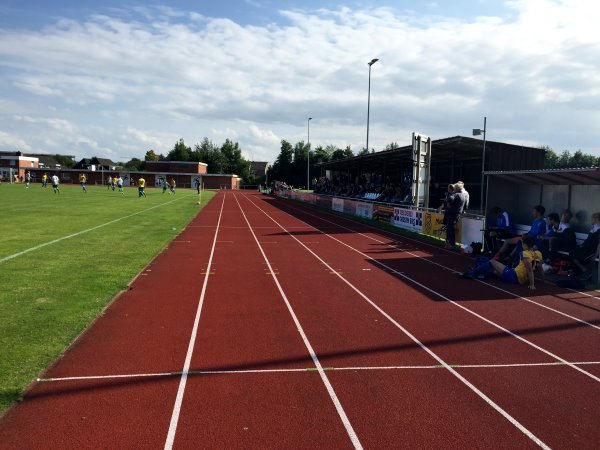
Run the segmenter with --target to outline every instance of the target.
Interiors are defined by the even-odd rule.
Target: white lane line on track
[[[471,280],[479,282],[495,289],[513,296],[525,301],[536,305],[550,311],[586,325],[587,326],[600,330],[600,326],[595,325],[589,322],[566,313],[510,291],[494,284],[492,284],[482,280]],[[405,250],[396,245],[390,244],[376,238],[344,226],[338,224],[337,226],[342,229],[349,231],[386,246],[408,254],[428,263],[432,264],[455,273],[461,273],[449,267],[418,255],[407,250]],[[308,215],[332,224],[336,223],[327,219],[314,215],[303,209],[297,208],[292,206],[292,208],[300,211]],[[414,239],[406,237],[409,240],[414,241]],[[343,218],[346,220],[350,221],[350,219]],[[589,296],[593,298],[597,298],[590,295]],[[397,236],[401,238],[405,236]]]
[[[557,355],[526,339],[485,317],[421,283],[405,274],[394,269],[380,261],[375,259],[346,243],[324,232],[320,231],[320,233],[339,243],[389,271],[416,285],[438,297],[450,303],[468,313],[518,339],[526,344],[582,373],[595,381],[600,382],[600,377],[586,371],[576,366]],[[301,244],[310,252],[320,259],[317,255],[305,246],[294,236],[288,232],[288,234]],[[257,205],[254,205],[263,211],[272,221],[277,222],[272,218]],[[294,219],[304,223],[302,220],[290,215]]]
[[[121,374],[107,375],[76,376],[48,378],[37,378],[36,381],[42,383],[73,381],[100,380],[139,378],[151,378],[181,376],[184,372],[160,372],[156,373]],[[274,369],[206,370],[189,370],[187,373],[188,377],[195,375],[227,375],[250,374],[273,373],[305,373],[317,371],[314,367],[306,368]],[[373,366],[323,367],[323,371],[369,371],[392,370],[432,370],[445,369],[444,365],[397,365],[395,366]],[[457,369],[465,369],[474,368],[481,369],[528,368],[564,366],[562,362],[549,362],[545,363],[517,363],[495,364],[449,364],[450,367]],[[600,365],[600,361],[584,361],[580,362],[572,362],[572,364],[581,365]]]
[[[336,274],[341,280],[389,321],[438,362],[460,381],[465,385],[526,436],[539,446],[545,449],[549,449],[549,447],[528,429],[468,380],[459,373],[447,363],[437,354],[426,346],[415,336],[392,317],[349,281],[340,274]],[[326,265],[332,270],[321,258],[292,234],[288,231],[252,200],[248,199],[253,205],[264,213],[269,218],[317,259]],[[418,282],[413,282],[430,292],[444,298],[441,294],[438,294]],[[411,279],[404,275],[400,275],[409,280]],[[324,233],[327,236],[332,237]]]
[[[88,229],[84,230],[41,244],[11,255],[1,258],[0,259],[0,264],[33,251],[62,241],[71,238],[76,237],[81,235],[101,228],[146,212],[169,204],[183,198],[190,197],[188,196],[183,196],[165,203],[157,205],[135,213],[115,219]]]
[[[250,230],[267,266],[271,273],[274,281],[287,308],[308,351],[336,409],[351,441],[355,449],[363,449],[362,445],[351,424],[326,374],[295,313],[283,289],[275,272],[272,268],[271,264],[266,255],[261,244],[258,239],[248,219],[235,194],[233,195],[243,216]]]
[[[210,270],[216,246],[219,229],[224,207],[226,195],[223,195],[223,199],[216,228],[208,263],[199,300],[196,314],[187,351],[183,369],[173,410],[171,418],[168,432],[164,447],[165,450],[170,450],[173,446],[179,418],[189,370],[194,349],[197,332],[203,304],[210,274]]]

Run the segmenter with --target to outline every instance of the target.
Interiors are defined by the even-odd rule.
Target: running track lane
[[[118,296],[107,309],[50,369],[43,374],[42,378],[61,377],[99,376],[107,378],[35,383],[28,389],[23,402],[17,404],[0,419],[0,448],[85,448],[162,447],[167,433],[170,412],[177,390],[178,376],[114,377],[120,375],[168,373],[181,370],[204,275],[221,205],[220,199],[215,199],[170,243],[169,247],[149,264],[132,283],[129,290]]]
[[[389,268],[403,273],[428,286],[438,286],[437,290],[451,299],[459,301],[470,309],[512,330],[517,330],[529,339],[547,349],[559,355],[567,348],[569,352],[566,358],[574,361],[597,360],[599,356],[597,340],[600,329],[600,299],[563,291],[549,284],[538,284],[537,291],[529,291],[526,287],[507,285],[496,280],[486,283],[468,281],[459,279],[454,275],[441,278],[437,275],[449,272],[438,264],[453,269],[455,265],[465,264],[466,258],[442,251],[397,251],[398,247],[405,249],[409,245],[400,238],[400,243],[392,240],[392,245],[388,245],[389,236],[374,235],[372,230],[362,236],[352,232],[359,229],[344,224],[338,230],[345,230],[347,235],[342,242],[372,258],[369,262],[380,268]],[[299,214],[295,211],[297,216],[320,228],[324,225],[328,226],[326,232],[332,231],[330,218],[316,216],[308,211]],[[561,338],[556,340],[555,335],[557,331],[561,331]],[[528,302],[519,296],[531,298],[533,302]],[[499,308],[497,300],[502,300]]]
[[[354,367],[363,368],[382,366],[412,366],[412,369],[388,370],[335,370],[331,372],[334,389],[340,392],[340,399],[366,448],[409,447],[421,446],[426,447],[465,448],[477,442],[480,447],[511,448],[517,443],[520,447],[534,446],[530,440],[503,418],[449,372],[439,367],[439,362],[432,358],[364,301],[348,286],[304,249],[290,236],[276,228],[267,228],[271,220],[264,215],[249,214],[252,224],[263,233],[262,240],[277,240],[278,245],[268,247],[267,256],[279,267],[286,266],[286,270],[280,270],[280,279],[321,360],[329,367],[344,368]],[[313,233],[307,234],[306,230],[296,228],[313,249],[326,244]],[[290,219],[286,214],[274,212],[278,220]],[[245,200],[244,209],[251,210],[253,205]],[[506,440],[499,440],[495,433],[501,433]],[[291,218],[292,227],[300,225]]]
[[[596,446],[598,439],[597,423],[599,399],[598,383],[565,366],[559,367],[535,367],[516,369],[466,369],[492,397],[502,399],[522,422],[529,422],[538,435],[548,433],[552,445],[569,446],[576,442],[583,448]],[[498,319],[521,325],[523,334],[544,344],[554,343],[552,350],[560,351],[563,357],[588,355],[598,361],[598,330],[576,322],[562,323],[564,318],[506,294],[500,295],[493,288],[483,285],[473,294],[473,285],[437,270],[432,274],[431,265],[422,260],[377,246],[373,242],[338,228],[332,235],[343,241],[352,240],[355,246],[362,246],[365,254],[374,254],[383,261],[398,270],[409,271],[411,276],[457,300],[467,297],[469,307],[485,305],[479,312],[483,315],[495,313]],[[445,325],[442,316],[437,320],[428,307],[434,305],[436,310],[444,307],[435,296],[429,295],[426,303],[421,301],[418,317],[416,311],[406,314],[412,296],[398,290],[388,299],[384,309],[393,311],[395,307],[405,323],[413,322],[416,329],[454,363],[485,356],[492,359],[490,364],[503,362],[503,353],[515,362],[524,357],[526,361],[535,362],[548,356],[529,347],[524,353],[509,335],[495,331],[484,333],[474,331],[467,317],[454,317],[449,309]],[[316,251],[337,262],[340,270],[357,285],[376,298],[384,299],[386,294],[380,287],[386,285],[386,280],[376,278],[385,274],[381,270],[369,273],[368,277],[356,270],[366,259],[347,252],[342,245],[315,245]],[[506,349],[497,353],[492,347],[475,353],[465,344],[474,345],[480,341],[501,343]],[[299,239],[317,241],[330,239],[307,229],[297,235]],[[581,341],[575,349],[559,344],[563,335],[568,339],[575,333]],[[291,206],[278,200],[277,206],[307,220],[300,212],[306,208]],[[453,339],[447,334],[435,339],[438,330],[453,329],[459,334]],[[532,310],[518,310],[515,318],[513,311],[524,304]],[[585,366],[586,371],[592,372],[598,366]],[[265,204],[272,204],[271,200],[258,197]],[[311,209],[309,215],[324,216]],[[296,220],[288,223],[297,226],[301,223]],[[394,280],[387,280],[387,286],[393,286]],[[327,222],[327,231],[331,232],[331,223]],[[446,305],[461,311],[447,302],[440,302]],[[470,288],[461,290],[460,285]]]
[[[174,441],[174,448],[351,448],[352,444],[295,325],[273,280],[273,276],[268,268],[232,194],[227,193],[219,236],[190,369],[192,371],[226,371],[230,373],[192,376],[188,380]],[[295,368],[301,372],[276,372]],[[241,372],[249,370],[259,370],[264,372],[254,373]],[[274,265],[273,269],[276,274],[282,269]]]

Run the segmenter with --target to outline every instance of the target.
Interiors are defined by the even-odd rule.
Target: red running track
[[[562,291],[544,284],[533,292],[518,286],[458,279],[456,274],[468,264],[466,259],[438,248],[301,205],[256,194],[222,191],[108,309],[51,369],[29,388],[24,400],[0,418],[0,448],[326,448],[599,448],[600,440],[600,299],[594,293]]]

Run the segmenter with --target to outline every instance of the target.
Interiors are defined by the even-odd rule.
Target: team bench
[[[517,224],[516,227],[517,234],[522,236],[528,232],[531,227],[528,225],[521,224]],[[577,245],[579,245],[583,243],[589,234],[585,233],[575,233]],[[597,284],[600,283],[600,262],[598,256],[592,259],[594,260],[597,266],[597,271],[595,283]],[[570,252],[565,251],[558,251],[557,253],[563,256],[568,257]],[[599,245],[599,251],[600,249],[600,243]]]

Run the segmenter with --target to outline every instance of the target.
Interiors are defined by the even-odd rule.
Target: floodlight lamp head
[[[479,129],[473,129],[472,131],[472,135],[474,136],[478,136],[482,134],[483,132],[483,130]]]
[[[378,61],[380,60],[377,58],[375,58],[371,60],[368,64],[370,66],[371,66]]]
[[[312,117],[310,117],[309,116],[308,121],[312,120]]]

